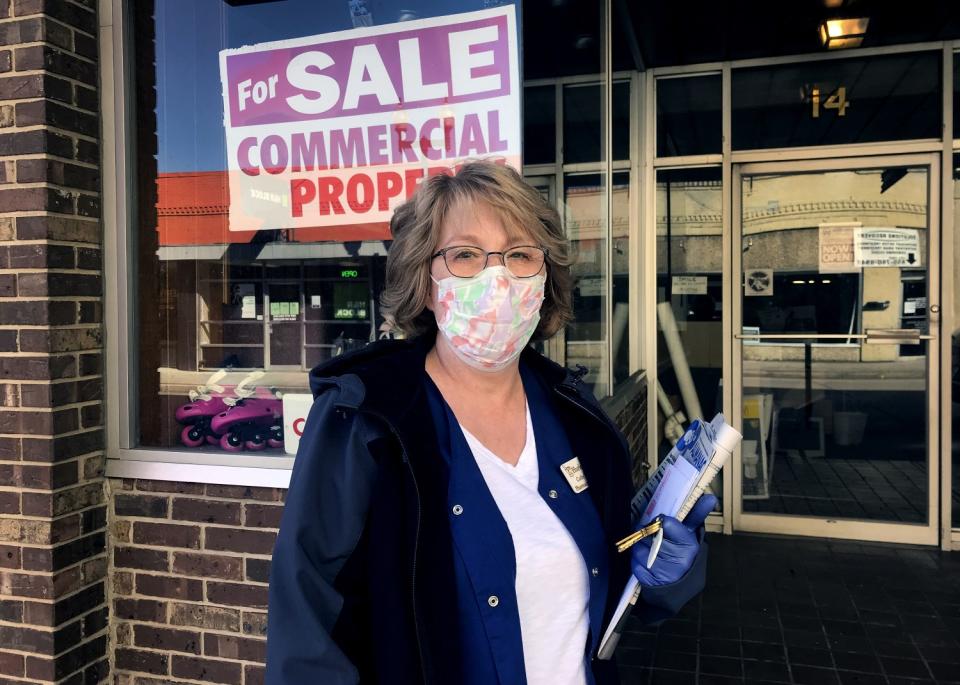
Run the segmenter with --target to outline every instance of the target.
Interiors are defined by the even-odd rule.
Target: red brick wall
[[[611,411],[610,406],[614,401],[609,400],[602,403],[625,436],[631,455],[634,484],[638,487],[646,481],[649,467],[647,460],[647,425],[646,378],[628,381],[619,389],[615,398],[618,409]]]
[[[97,60],[97,20],[94,0],[0,0],[0,596],[0,682],[99,683],[108,677],[106,582],[106,511],[103,478],[100,177]]]
[[[119,685],[153,685],[195,682],[255,685],[262,682],[265,651],[267,588],[271,553],[282,510],[285,490],[138,480],[111,480],[111,568],[115,682]]]

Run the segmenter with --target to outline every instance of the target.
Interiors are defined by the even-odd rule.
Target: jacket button
[[[463,512],[463,508],[461,505],[457,504],[452,507],[452,510],[453,514],[458,516],[462,514]]]
[[[493,608],[497,607],[499,604],[499,598],[495,595],[491,595],[488,599],[488,605]]]
[[[599,568],[597,567],[593,567],[591,570],[591,574],[595,577],[597,577],[599,574]]]
[[[548,496],[552,499],[557,499],[558,497],[558,493],[556,490],[552,489],[548,491]]]

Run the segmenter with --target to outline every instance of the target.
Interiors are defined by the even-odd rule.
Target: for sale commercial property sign
[[[462,159],[492,156],[520,168],[521,135],[518,47],[515,7],[506,7],[261,44],[221,51],[220,64],[228,160],[231,231],[348,225],[388,221],[393,208],[407,198],[428,175],[450,172]]]

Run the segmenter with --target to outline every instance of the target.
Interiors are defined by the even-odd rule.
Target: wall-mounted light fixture
[[[866,33],[869,23],[869,18],[837,18],[824,20],[819,27],[820,38],[822,45],[828,49],[856,48],[860,46]]]

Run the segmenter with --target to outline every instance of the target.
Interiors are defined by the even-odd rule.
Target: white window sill
[[[288,488],[294,460],[293,455],[266,456],[262,453],[245,452],[234,454],[216,451],[136,448],[110,450],[106,468],[106,477],[231,485]],[[615,415],[636,393],[646,376],[645,372],[639,372],[619,387],[614,397],[606,398],[603,403],[605,410]]]
[[[118,451],[107,460],[106,475],[111,478],[131,478],[211,484],[285,488],[289,487],[290,475],[294,460],[294,456],[278,456],[274,457],[222,454],[215,453],[138,449]]]

